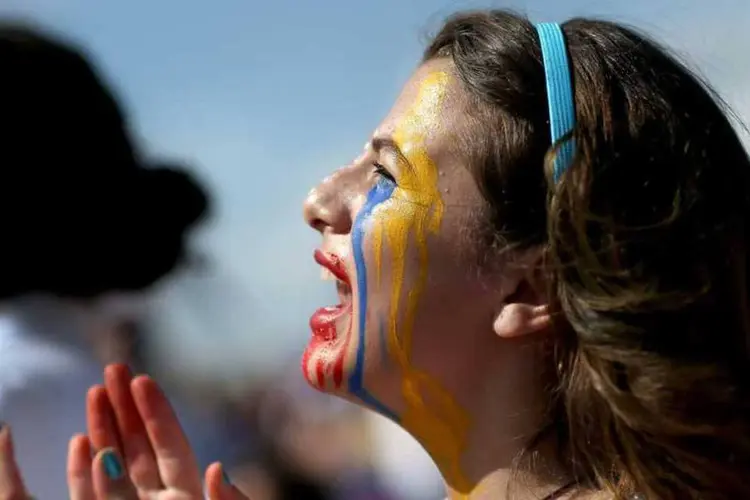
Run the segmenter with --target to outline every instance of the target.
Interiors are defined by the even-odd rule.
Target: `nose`
[[[327,230],[337,234],[347,234],[351,229],[353,221],[348,201],[351,196],[350,190],[344,178],[346,174],[343,168],[325,179],[317,186],[310,191],[304,203],[303,210],[304,217],[308,225],[322,233]]]

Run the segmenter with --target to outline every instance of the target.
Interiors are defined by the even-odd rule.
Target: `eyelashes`
[[[396,184],[395,178],[387,168],[381,164],[373,161],[374,172],[379,176],[387,180]]]

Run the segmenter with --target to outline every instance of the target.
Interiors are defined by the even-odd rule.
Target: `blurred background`
[[[440,499],[440,483],[428,460],[410,438],[382,419],[308,390],[298,372],[298,358],[309,335],[307,323],[311,311],[334,300],[334,288],[319,279],[319,269],[311,258],[318,236],[301,221],[301,201],[316,181],[356,155],[374,127],[386,112],[420,56],[423,41],[448,13],[464,8],[498,6],[527,13],[535,20],[561,20],[578,15],[602,17],[633,24],[671,46],[715,86],[744,120],[750,115],[750,62],[746,32],[750,22],[750,2],[743,0],[527,0],[488,2],[445,0],[380,0],[376,2],[283,0],[266,1],[228,0],[199,1],[0,0],[0,16],[31,21],[85,45],[128,110],[131,126],[148,154],[167,155],[188,160],[211,190],[219,208],[210,225],[196,234],[192,245],[205,256],[205,265],[182,274],[154,291],[150,314],[125,320],[115,335],[100,342],[103,357],[130,361],[157,375],[186,409],[185,423],[204,463],[219,459],[231,464],[233,479],[259,500],[290,498],[403,499]]]

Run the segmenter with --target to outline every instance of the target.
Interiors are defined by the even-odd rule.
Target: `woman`
[[[114,340],[119,323],[141,316],[151,286],[180,268],[187,254],[185,240],[190,230],[207,213],[208,199],[204,189],[178,165],[147,165],[136,153],[123,115],[110,91],[76,47],[32,28],[11,23],[0,23],[0,166],[0,226],[2,230],[0,297],[0,419],[14,428],[18,458],[33,494],[41,499],[57,499],[66,486],[65,454],[70,435],[86,428],[85,410],[76,402],[84,398],[89,386],[101,379],[101,364],[96,354]]]
[[[325,180],[308,196],[305,218],[324,238],[315,259],[336,277],[342,304],[321,310],[312,318],[313,335],[304,355],[303,372],[312,385],[388,415],[416,437],[439,465],[450,498],[492,499],[569,498],[729,499],[750,498],[750,484],[745,479],[750,462],[747,243],[750,162],[718,100],[700,81],[650,40],[616,24],[579,19],[540,27],[500,10],[451,17],[429,46],[424,59],[360,157]],[[70,448],[70,484],[74,499],[113,498],[159,498],[200,499],[201,481],[178,427],[152,381],[109,371],[107,388],[95,388],[89,399],[92,418],[88,437],[75,437]],[[221,482],[221,466],[212,464],[205,475],[210,499],[242,498],[237,490]],[[137,425],[118,427],[126,449],[116,450],[117,427],[105,417],[108,400],[122,422],[131,417]],[[90,468],[89,444],[114,446],[99,451]]]

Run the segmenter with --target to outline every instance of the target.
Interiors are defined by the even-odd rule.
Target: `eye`
[[[388,171],[388,169],[381,164],[373,161],[374,172],[379,176],[391,182],[396,183],[395,177]]]

